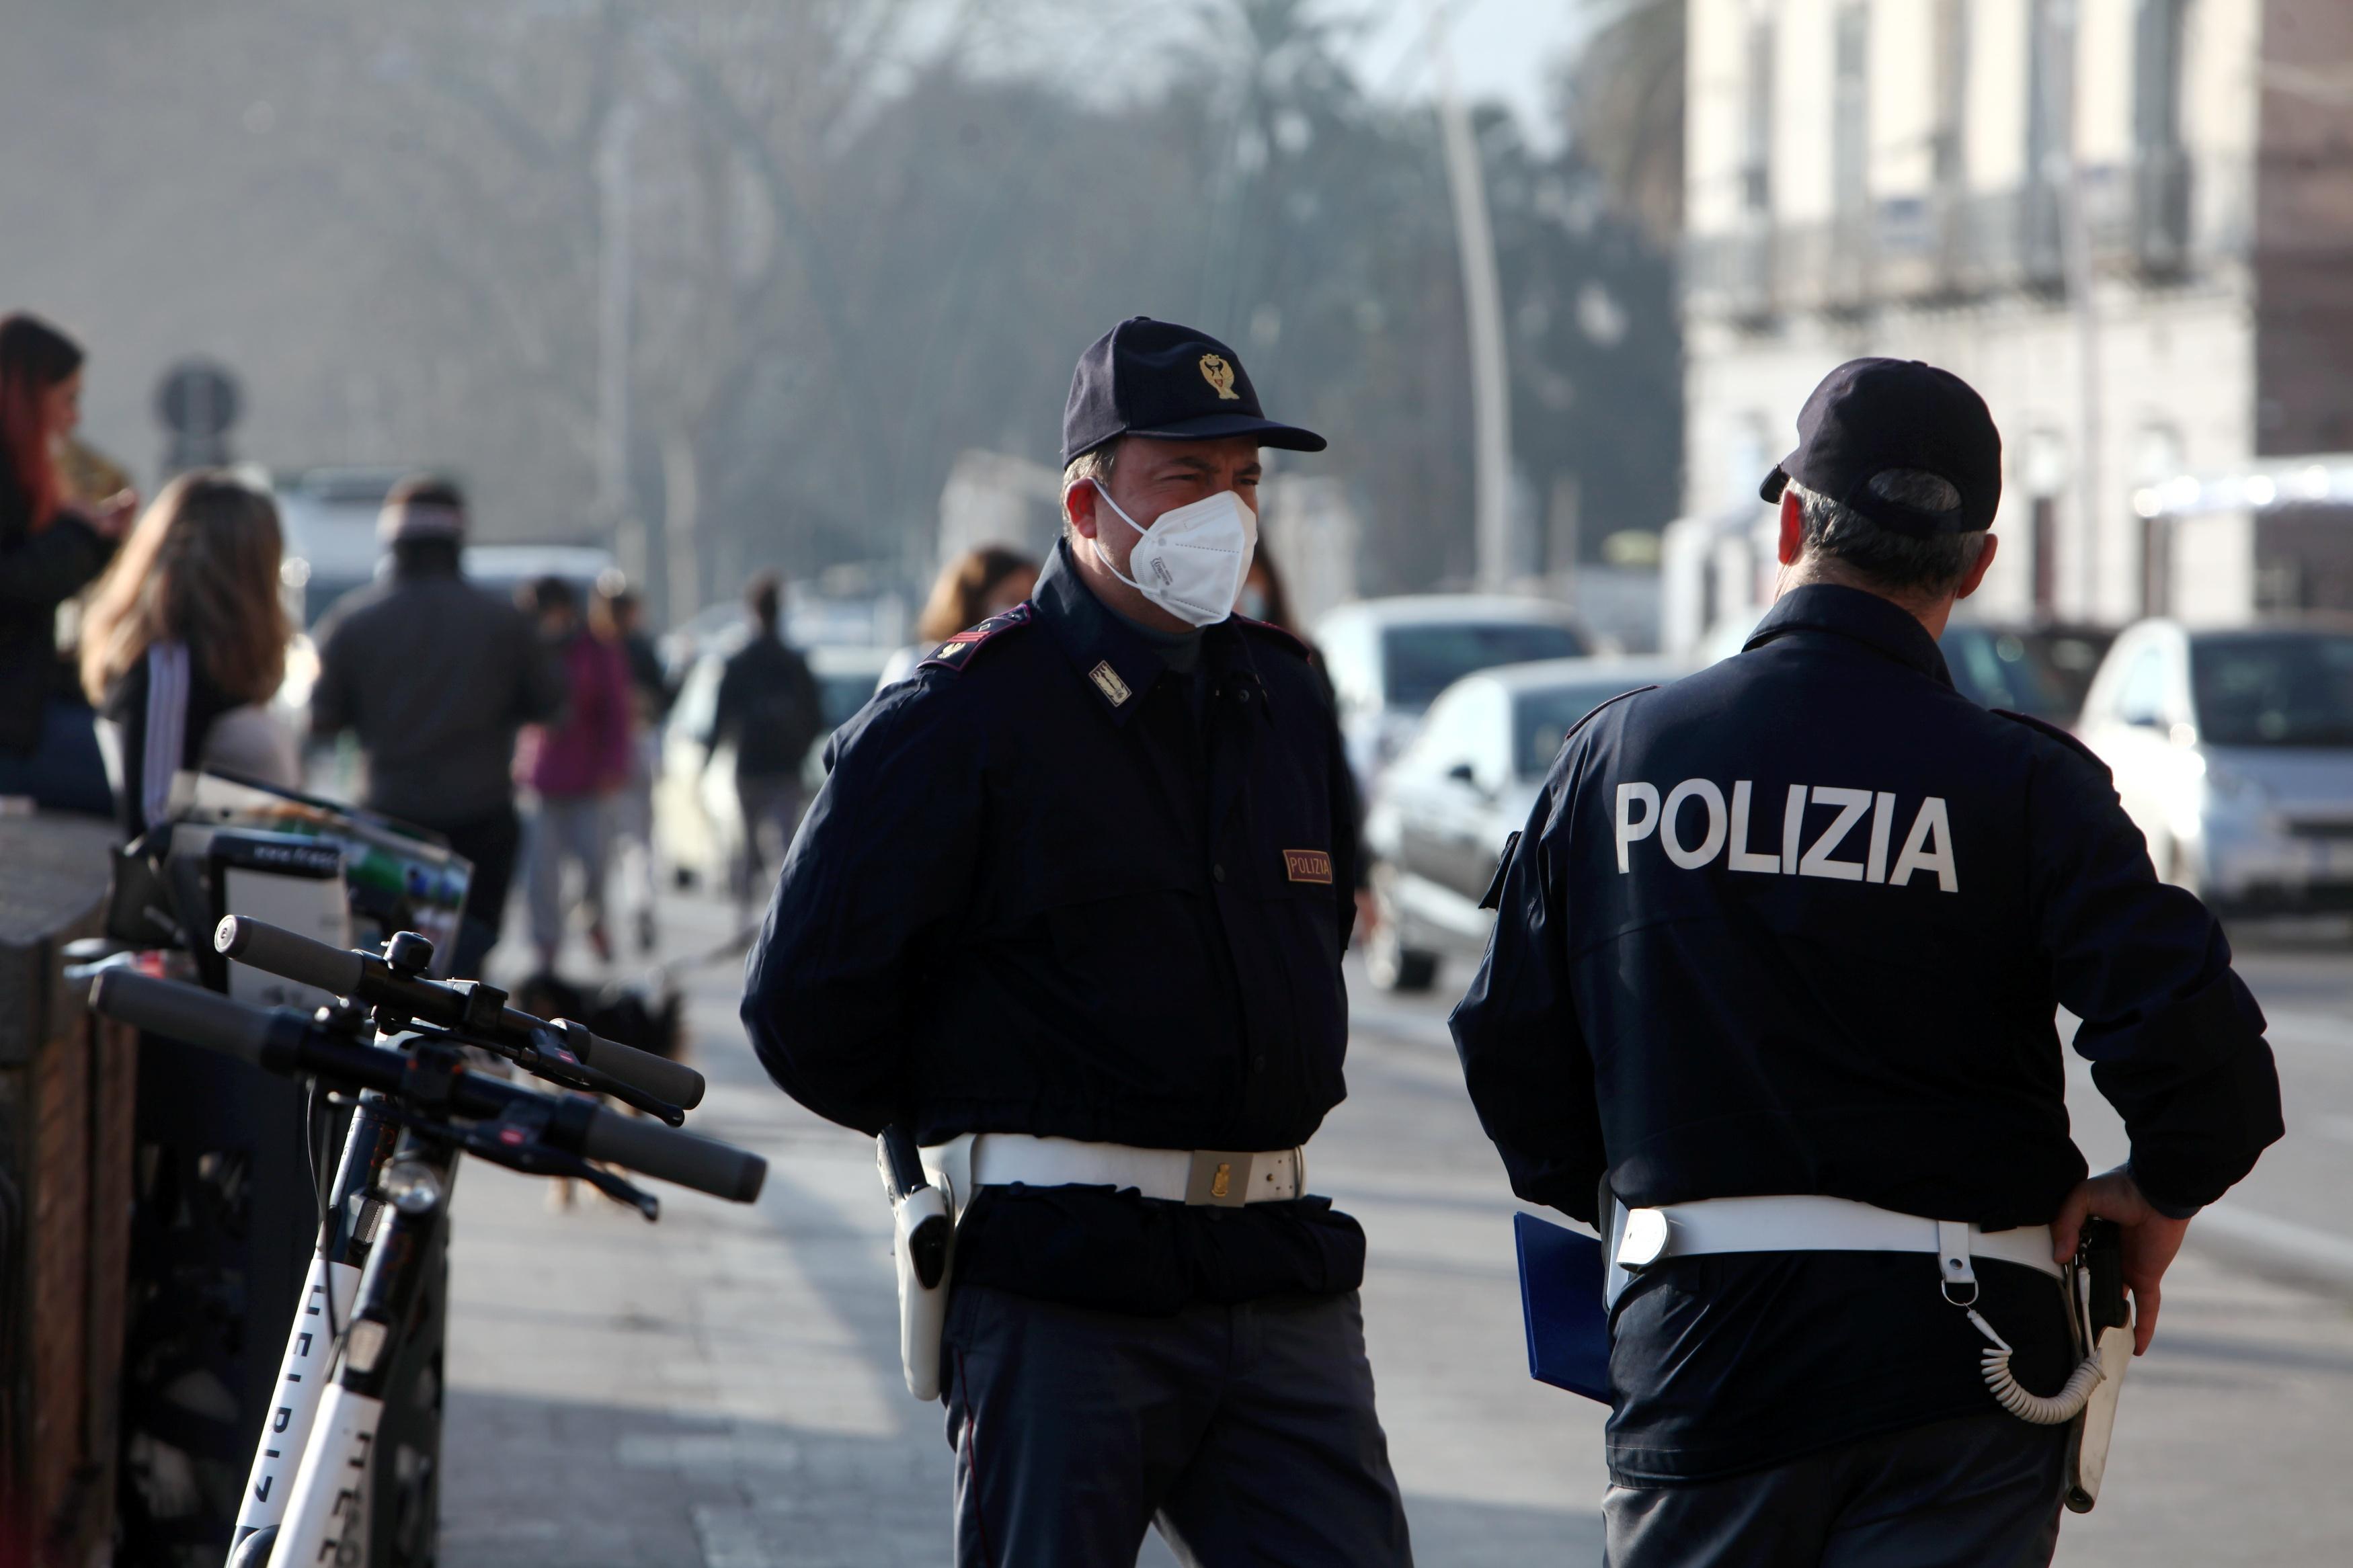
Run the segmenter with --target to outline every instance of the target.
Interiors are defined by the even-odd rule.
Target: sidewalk
[[[747,1207],[657,1184],[663,1213],[656,1225],[584,1190],[568,1213],[548,1208],[547,1184],[470,1162],[455,1201],[442,1517],[444,1568],[594,1568],[701,1563],[718,1568],[938,1562],[944,1554],[949,1457],[934,1415],[898,1385],[895,1310],[878,1185],[857,1136],[816,1121],[778,1093],[757,1067],[734,1016],[740,955],[678,973],[689,1005],[690,1058],[711,1084],[689,1127],[762,1152],[772,1163],[761,1202]],[[733,919],[720,903],[666,898],[663,956],[673,961],[723,945]]]
[[[443,1515],[444,1568],[595,1568],[702,1563],[712,1568],[934,1565],[948,1560],[951,1458],[938,1406],[912,1400],[901,1381],[887,1222],[869,1141],[810,1117],[767,1083],[735,1021],[737,974],[731,962],[687,976],[695,1064],[712,1085],[689,1126],[760,1151],[772,1163],[761,1203],[747,1209],[666,1187],[657,1226],[589,1195],[568,1214],[546,1209],[543,1184],[475,1163],[465,1169],[455,1207]],[[1318,1141],[1317,1183],[1364,1220],[1376,1260],[1364,1307],[1382,1407],[1423,1565],[1598,1564],[1599,1411],[1526,1380],[1504,1193],[1451,1066],[1419,1047],[1366,1040],[1347,1120]],[[674,952],[718,942],[725,926],[713,907],[667,900]],[[1167,1568],[1175,1559],[1154,1536],[1138,1561]]]
[[[767,1084],[735,1020],[733,961],[688,975],[696,1064],[712,1086],[690,1126],[761,1151],[772,1163],[763,1201],[747,1209],[666,1187],[658,1226],[587,1194],[569,1214],[547,1210],[543,1184],[470,1163],[456,1203],[442,1531],[446,1568],[763,1568],[938,1564],[948,1559],[949,1455],[937,1406],[916,1404],[901,1384],[886,1217],[867,1141],[809,1117]],[[1372,1248],[1364,1306],[1382,1411],[1423,1568],[1576,1568],[1599,1563],[1600,1408],[1526,1379],[1507,1220],[1515,1206],[1471,1114],[1434,1006],[1365,997],[1350,1054],[1350,1096],[1315,1141],[1314,1184],[1364,1221]],[[2151,1562],[2304,1564],[2337,1559],[2353,1533],[2353,1499],[2337,1475],[2353,1438],[2353,1319],[2343,1298],[2256,1278],[2194,1244],[2168,1277],[2158,1346],[2132,1368],[2105,1498],[2094,1515],[2065,1521],[2058,1562],[2072,1568],[2141,1568]],[[716,943],[727,922],[711,907],[670,900],[675,952]],[[1173,1561],[1154,1538],[1140,1561],[1162,1568]]]

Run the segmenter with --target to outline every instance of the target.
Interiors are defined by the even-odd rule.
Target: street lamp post
[[[1510,407],[1507,356],[1502,321],[1500,281],[1478,148],[1467,111],[1458,94],[1446,22],[1439,8],[1441,0],[1424,0],[1438,77],[1438,105],[1465,295],[1472,398],[1476,578],[1481,588],[1493,592],[1505,586],[1512,574]]]
[[[630,453],[632,437],[630,364],[634,279],[631,238],[632,154],[637,119],[635,107],[625,100],[610,110],[603,129],[598,168],[600,237],[596,471],[599,509],[613,529],[616,554],[625,574],[641,580],[648,565],[647,540],[632,491]]]

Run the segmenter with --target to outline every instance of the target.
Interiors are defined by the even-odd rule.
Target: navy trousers
[[[1663,1487],[1609,1487],[1605,1494],[1606,1562],[1609,1568],[2046,1568],[2055,1550],[2064,1479],[2066,1426],[2035,1426],[1995,1409],[1985,1415],[1936,1422],[1722,1480]]]
[[[943,1339],[947,1438],[955,1450],[955,1562],[959,1568],[1133,1568],[1146,1529],[1155,1523],[1187,1568],[1279,1563],[1293,1568],[1409,1568],[1411,1559],[1402,1506],[1377,1420],[1356,1295],[1271,1298],[1233,1306],[1198,1305],[1170,1317],[1134,1317],[1049,1303],[984,1287],[957,1287]]]

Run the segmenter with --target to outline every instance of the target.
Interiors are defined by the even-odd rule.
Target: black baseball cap
[[[1799,445],[1767,476],[1760,489],[1764,500],[1778,501],[1791,479],[1819,495],[1845,505],[1891,531],[1918,537],[1985,530],[1994,521],[2001,487],[2001,439],[1983,399],[1957,375],[1921,362],[1862,357],[1838,366],[1813,390],[1799,417]],[[1871,480],[1890,470],[1924,471],[1947,480],[1958,493],[1959,506],[1945,511],[1927,510],[1880,493]]]
[[[1314,453],[1326,447],[1324,437],[1266,418],[1240,359],[1224,343],[1191,328],[1139,316],[1124,321],[1090,345],[1079,360],[1066,406],[1060,459],[1065,466],[1080,456],[1124,435],[1186,440],[1254,435],[1260,445]]]

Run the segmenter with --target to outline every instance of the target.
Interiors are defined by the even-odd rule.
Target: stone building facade
[[[2154,612],[2221,622],[2310,602],[2319,581],[2295,559],[2338,523],[2321,509],[2158,515],[2152,488],[2186,475],[2243,471],[2265,458],[2353,449],[2353,17],[2347,0],[1690,0],[1686,124],[1686,521],[1669,542],[1687,585],[1704,575],[1705,602],[1681,607],[1684,629],[1743,616],[1770,590],[1755,483],[1793,442],[1796,410],[1827,368],[1860,353],[1921,358],[1956,370],[1984,394],[2006,439],[2001,552],[1982,596],[1987,614],[2115,624]]]

